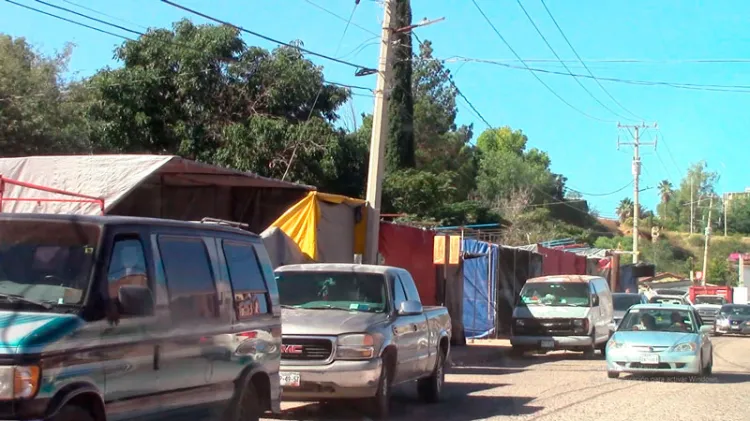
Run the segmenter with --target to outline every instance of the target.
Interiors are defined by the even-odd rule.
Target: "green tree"
[[[35,154],[66,154],[89,151],[89,146],[85,134],[82,107],[67,90],[69,86],[63,79],[72,50],[72,45],[67,45],[63,51],[52,57],[45,56],[36,51],[24,38],[15,38],[0,34],[0,156],[19,156]]]
[[[695,215],[694,228],[698,231],[702,230],[701,222],[707,219],[710,197],[716,197],[715,186],[719,178],[718,173],[709,171],[705,161],[701,161],[691,165],[686,175],[681,181],[679,189],[675,190],[667,203],[662,205],[660,215],[666,227],[673,230],[689,231],[690,223],[690,206],[692,201]],[[720,200],[714,200],[713,214],[717,216],[721,206]],[[718,224],[718,218],[713,218],[713,223]]]
[[[734,198],[730,202],[724,203],[727,208],[727,231],[734,233],[745,235],[750,235],[750,198],[746,197]]]
[[[389,120],[388,135],[388,141],[386,147],[386,167],[388,171],[411,168],[415,167],[414,122],[414,106],[412,94],[412,57],[413,53],[411,31],[400,31],[393,34],[393,62],[392,77],[393,82],[388,105]],[[410,0],[396,0],[393,10],[392,20],[394,28],[404,28],[410,26],[412,18]]]

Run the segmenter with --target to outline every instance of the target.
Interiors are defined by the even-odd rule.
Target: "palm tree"
[[[673,186],[671,182],[667,180],[663,180],[659,183],[658,187],[661,197],[661,201],[664,205],[669,201],[673,193]]]
[[[633,201],[629,198],[623,198],[620,202],[616,210],[616,212],[620,220],[620,222],[624,222],[627,218],[632,217],[633,211]]]

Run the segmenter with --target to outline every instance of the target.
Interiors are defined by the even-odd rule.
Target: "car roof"
[[[0,221],[28,221],[51,222],[64,222],[90,224],[102,226],[129,225],[142,225],[180,228],[209,231],[218,231],[230,233],[248,235],[259,238],[258,234],[232,226],[219,223],[195,221],[182,221],[178,220],[154,218],[110,215],[87,215],[65,214],[46,214],[24,213],[0,213]]]
[[[556,282],[579,283],[588,283],[594,280],[599,279],[605,279],[599,276],[585,275],[569,274],[571,275],[551,275],[539,277],[528,279],[526,283],[537,283]]]
[[[351,272],[360,273],[383,274],[396,271],[403,271],[404,269],[390,266],[378,265],[350,264],[351,263],[311,263],[307,264],[295,264],[282,266],[275,269],[276,272],[293,272],[302,271],[325,272]]]
[[[637,296],[639,297],[643,295],[643,293],[630,293],[618,292],[611,295],[616,296]]]
[[[673,310],[691,310],[693,306],[686,304],[669,304],[651,303],[646,304],[637,304],[630,307],[629,311],[632,311],[634,309],[650,309]]]

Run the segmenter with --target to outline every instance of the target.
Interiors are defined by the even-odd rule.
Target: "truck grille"
[[[523,320],[523,325],[514,324],[514,332],[516,335],[539,336],[570,336],[578,334],[583,334],[583,332],[576,332],[574,328],[572,319],[540,319],[528,318]]]
[[[333,348],[333,344],[331,340],[323,338],[310,338],[282,337],[282,346],[281,359],[293,361],[323,361],[328,359],[331,355]]]
[[[706,322],[713,322],[716,318],[719,312],[719,310],[699,310],[698,313],[701,319]]]

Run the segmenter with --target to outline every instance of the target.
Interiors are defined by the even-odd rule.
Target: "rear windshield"
[[[677,297],[657,296],[653,296],[649,301],[650,303],[669,304],[686,304],[685,300],[681,298]]]
[[[287,308],[316,309],[336,309],[371,312],[386,312],[387,298],[385,276],[380,274],[345,272],[323,272],[309,271],[289,272],[285,271],[276,274],[281,305]]]
[[[14,305],[32,305],[19,300],[11,300],[8,295],[15,296],[52,305],[71,304],[78,304],[82,302],[84,293],[87,289],[100,236],[100,229],[97,225],[77,223],[66,221],[16,221],[0,221],[0,308],[4,308],[12,301]]]
[[[590,292],[588,284],[577,282],[534,282],[525,284],[520,295],[520,304],[525,305],[571,306],[582,306],[587,307],[590,303]]]
[[[614,310],[619,311],[625,311],[634,305],[640,303],[641,299],[640,295],[632,294],[626,295],[613,295],[613,302]]]

